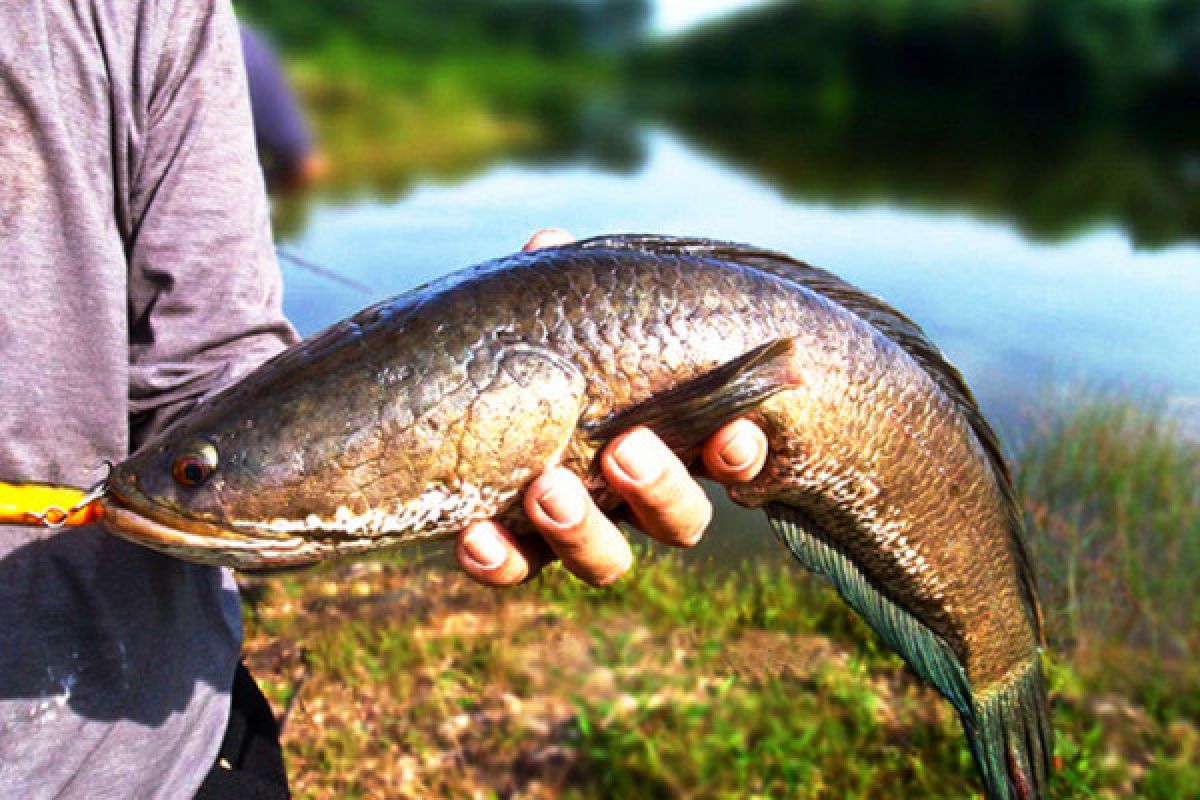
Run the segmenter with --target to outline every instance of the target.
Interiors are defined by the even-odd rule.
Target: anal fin
[[[775,533],[806,568],[829,579],[846,602],[895,650],[921,678],[933,685],[958,711],[972,755],[980,772],[989,800],[1043,800],[1051,768],[1053,734],[1040,662],[1036,656],[1001,685],[974,692],[962,661],[946,641],[874,586],[852,558],[840,551],[815,521],[801,509],[775,502],[764,507]]]
[[[964,665],[948,643],[940,636],[874,586],[862,569],[848,556],[837,549],[814,521],[800,509],[780,503],[771,503],[764,509],[776,534],[806,568],[830,580],[843,598],[919,676],[934,686],[962,714],[972,713],[972,692]]]

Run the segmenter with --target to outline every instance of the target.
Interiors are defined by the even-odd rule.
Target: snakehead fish
[[[730,243],[646,236],[614,236],[493,260],[379,303],[297,345],[198,408],[110,473],[103,521],[114,533],[187,560],[249,568],[291,564],[455,534],[471,521],[496,516],[521,529],[520,490],[549,466],[560,463],[583,476],[601,505],[614,506],[596,464],[599,449],[621,429],[646,424],[686,459],[718,427],[737,415],[753,419],[768,433],[771,456],[759,477],[730,491],[736,502],[765,511],[777,535],[805,567],[826,577],[872,628],[957,709],[989,799],[1043,798],[1053,742],[1039,657],[1041,625],[1032,570],[1011,481],[996,439],[960,375],[909,318],[830,273],[776,253]]]

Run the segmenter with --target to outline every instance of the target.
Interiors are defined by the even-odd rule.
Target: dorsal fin
[[[737,243],[694,238],[651,235],[611,235],[579,241],[576,246],[588,249],[633,250],[659,256],[681,256],[717,260],[746,266],[794,283],[823,296],[859,317],[906,352],[930,377],[962,413],[983,449],[1007,503],[1023,593],[1038,637],[1042,639],[1042,621],[1036,593],[1036,582],[1024,532],[1024,526],[1011,475],[1002,453],[998,437],[983,415],[959,370],[950,363],[916,323],[881,299],[854,286],[828,271],[802,262],[782,253]]]

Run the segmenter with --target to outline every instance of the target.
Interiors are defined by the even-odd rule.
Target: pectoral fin
[[[792,338],[781,338],[762,345],[692,380],[660,393],[639,404],[599,420],[582,423],[583,431],[595,442],[602,443],[624,430],[638,426],[649,427],[675,452],[684,452],[709,436],[728,420],[746,412],[779,391],[794,385],[799,378],[795,373],[793,356],[796,345]]]

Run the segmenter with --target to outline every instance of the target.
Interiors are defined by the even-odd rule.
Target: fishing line
[[[279,258],[319,276],[369,295],[375,294],[375,290],[370,286],[345,276],[334,270],[311,261],[282,248],[277,246],[275,250]]]

